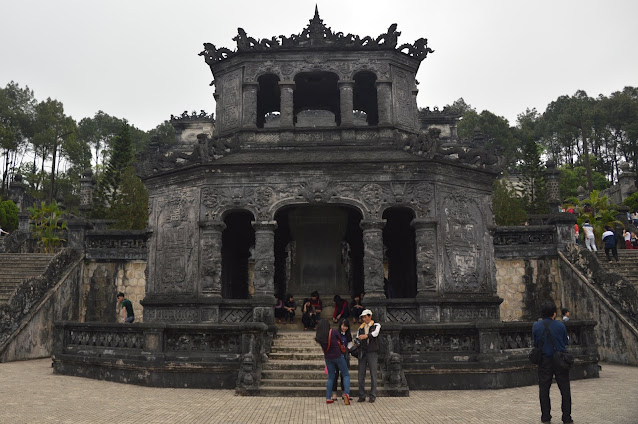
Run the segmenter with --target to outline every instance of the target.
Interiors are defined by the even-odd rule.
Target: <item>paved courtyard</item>
[[[499,390],[471,391],[412,391],[409,398],[379,398],[375,404],[354,402],[350,407],[339,404],[326,405],[322,398],[260,398],[235,396],[233,391],[221,390],[177,389],[150,388],[53,374],[49,359],[0,364],[0,423],[249,423],[363,423],[405,424],[411,423],[538,423],[540,415],[536,386]],[[638,424],[638,367],[603,364],[601,378],[572,382],[573,417],[576,424]],[[560,399],[557,387],[553,384],[552,391],[553,423],[560,423]]]

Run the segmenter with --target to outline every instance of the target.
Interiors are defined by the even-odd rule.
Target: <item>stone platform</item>
[[[235,390],[219,390],[154,388],[53,374],[50,358],[0,364],[0,423],[76,423],[111,424],[116,421],[120,423],[295,423],[372,423],[397,424],[424,423],[428,424],[501,423],[534,424],[540,422],[537,386],[531,386],[497,390],[411,391],[409,397],[378,398],[375,404],[354,402],[350,407],[339,404],[326,405],[323,396],[309,397],[253,397],[235,396]],[[587,379],[572,382],[573,417],[576,424],[634,424],[638,415],[638,406],[635,401],[638,397],[638,367],[622,366],[604,363],[598,379]],[[550,390],[554,417],[559,417],[560,396],[555,384]],[[561,419],[554,419],[552,423],[559,424]]]

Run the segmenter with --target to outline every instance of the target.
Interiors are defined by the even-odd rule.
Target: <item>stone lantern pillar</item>
[[[79,209],[85,213],[91,210],[93,203],[93,195],[95,188],[96,182],[90,169],[84,171],[83,175],[80,180],[80,202]]]
[[[353,125],[353,95],[354,81],[340,81],[339,84],[340,98],[341,120],[341,126],[348,126]]]
[[[550,214],[556,214],[560,212],[559,208],[561,204],[560,188],[559,183],[560,174],[560,170],[556,169],[555,162],[549,159],[546,164],[546,173],[545,171],[546,178],[547,200],[550,210]]]
[[[293,97],[295,85],[295,81],[280,81],[279,84],[281,92],[280,103],[280,128],[290,128],[294,127],[294,104]]]
[[[380,80],[376,82],[377,94],[378,109],[379,121],[379,125],[392,125],[392,102],[391,87],[392,89],[391,81],[387,80]]]
[[[257,127],[256,123],[257,119],[257,95],[258,83],[243,83],[243,106],[242,127],[245,128],[253,129]]]
[[[628,163],[622,163],[620,166],[621,172],[618,178],[618,182],[620,186],[620,192],[621,202],[623,201],[632,194],[636,192],[637,188],[635,184],[636,176],[635,172],[630,171],[630,167]]]
[[[30,207],[28,199],[29,197],[26,192],[27,185],[22,182],[23,178],[21,174],[18,173],[14,175],[14,179],[9,190],[9,199],[15,203],[19,210],[18,217],[19,221],[18,230],[23,231],[30,232],[30,227],[29,222],[30,220],[27,208]]]

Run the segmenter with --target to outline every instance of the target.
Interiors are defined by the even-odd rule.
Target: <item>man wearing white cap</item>
[[[366,367],[370,369],[371,386],[369,398],[370,403],[375,402],[376,398],[377,367],[379,346],[378,343],[378,338],[380,330],[380,324],[376,323],[372,320],[372,311],[366,308],[360,316],[363,320],[363,324],[359,327],[357,338],[360,340],[358,374],[359,395],[358,402],[362,402],[366,401],[365,381]]]

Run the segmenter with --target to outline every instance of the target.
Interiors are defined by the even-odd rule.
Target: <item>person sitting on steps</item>
[[[315,291],[311,293],[311,303],[317,315],[320,315],[323,308],[322,306],[322,302],[320,298],[319,293]]]
[[[285,316],[285,322],[293,323],[294,318],[297,306],[292,295],[291,294],[287,294],[285,304],[284,302]]]
[[[350,312],[347,301],[342,299],[339,295],[335,295],[333,299],[335,304],[333,315],[333,322],[335,323],[339,322],[342,318],[348,319]]]
[[[317,314],[312,304],[310,299],[306,298],[303,303],[302,310],[302,322],[304,326],[304,330],[314,329],[316,325],[317,321]]]
[[[353,323],[357,323],[359,317],[365,308],[363,306],[361,302],[361,295],[359,294],[355,294],[352,301],[350,305],[350,308],[353,319]]]

